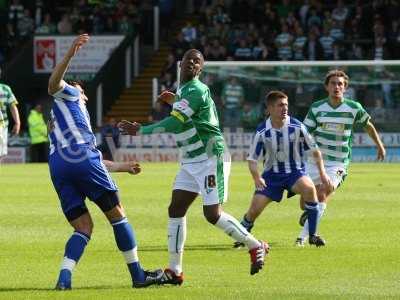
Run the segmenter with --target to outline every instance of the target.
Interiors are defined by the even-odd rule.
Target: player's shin
[[[132,227],[128,221],[126,217],[122,219],[111,223],[113,227],[114,234],[117,245],[123,256],[128,267],[133,282],[139,283],[145,281],[145,274],[143,270],[140,265],[138,256],[137,251],[137,245],[134,231]]]
[[[169,269],[179,276],[182,272],[182,263],[183,257],[184,245],[186,238],[186,217],[182,217],[180,218],[169,218],[168,229],[168,240],[169,262]]]
[[[86,246],[90,240],[90,236],[84,233],[78,231],[74,231],[74,232],[67,242],[65,247],[65,251],[63,260],[61,265],[60,272],[56,288],[59,289],[71,289],[71,278],[72,272],[82,255]]]
[[[318,216],[318,202],[305,202],[305,210],[307,211],[308,219],[309,235],[315,235],[317,230]]]
[[[221,212],[220,217],[215,225],[215,226],[221,229],[228,235],[237,241],[245,244],[249,249],[253,249],[258,247],[262,244],[252,235],[234,218],[225,212]]]
[[[309,234],[309,223],[307,219],[305,222],[302,230],[299,237],[302,241],[304,241],[308,238]],[[317,224],[319,225],[321,219],[325,211],[326,207],[326,203],[323,202],[319,202],[318,205],[318,215]]]

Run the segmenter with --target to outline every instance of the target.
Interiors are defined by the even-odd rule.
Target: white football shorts
[[[230,159],[226,159],[213,157],[201,162],[186,163],[181,164],[181,168],[176,176],[173,188],[175,190],[183,190],[201,194],[203,199],[203,206],[221,204],[227,200],[228,192],[228,181],[231,167],[231,163]]]
[[[331,166],[327,165],[329,166],[325,166],[325,170],[333,185],[335,191],[338,187],[344,180],[346,176],[347,175],[346,170],[343,166]],[[313,163],[307,162],[306,165],[306,172],[310,177],[316,186],[317,185],[322,184],[317,166]]]

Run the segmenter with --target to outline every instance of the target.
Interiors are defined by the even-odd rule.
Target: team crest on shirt
[[[344,124],[336,123],[323,123],[322,128],[327,131],[336,132],[342,132],[342,134],[345,130],[345,126]]]
[[[189,106],[189,102],[185,99],[183,99],[178,102],[176,102],[173,104],[173,108],[178,110],[185,111]]]

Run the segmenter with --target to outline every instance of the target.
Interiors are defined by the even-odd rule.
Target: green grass
[[[188,235],[184,260],[185,283],[180,287],[155,287],[139,290],[130,289],[129,276],[121,256],[116,249],[111,228],[97,208],[89,202],[95,225],[91,241],[74,274],[72,292],[53,292],[65,242],[72,232],[60,210],[56,194],[53,190],[46,165],[1,165],[0,173],[0,299],[245,299],[400,299],[400,204],[398,194],[400,178],[400,164],[353,164],[347,179],[329,204],[320,229],[328,244],[322,249],[306,247],[302,249],[294,248],[293,243],[300,229],[297,222],[300,213],[297,197],[269,206],[258,221],[254,230],[255,235],[270,242],[272,250],[265,269],[255,276],[249,276],[249,258],[246,251],[231,249],[232,241],[217,229],[207,223],[202,215],[202,203],[200,197],[193,205],[188,215]],[[167,212],[174,176],[177,169],[177,164],[143,164],[143,173],[137,176],[118,174],[114,177],[120,188],[122,200],[130,221],[134,225],[139,242],[139,254],[143,265],[147,268],[166,267],[168,260],[166,239]],[[226,211],[240,219],[248,207],[252,191],[252,183],[245,164],[236,162],[233,167],[230,184],[230,200],[224,207]]]

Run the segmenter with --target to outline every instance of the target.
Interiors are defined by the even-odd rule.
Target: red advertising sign
[[[55,39],[39,39],[35,41],[35,46],[34,69],[38,72],[51,72],[54,67],[55,67],[56,63],[56,43]]]

